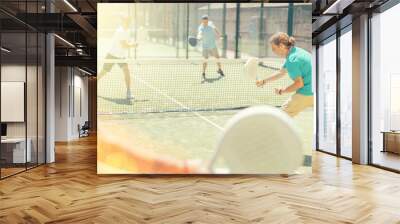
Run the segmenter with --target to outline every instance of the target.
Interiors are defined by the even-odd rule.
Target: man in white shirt
[[[206,77],[207,59],[211,56],[215,57],[217,59],[217,63],[218,69],[217,73],[223,78],[224,74],[221,68],[221,64],[218,59],[220,58],[217,47],[216,41],[221,38],[221,34],[220,33],[214,24],[208,19],[208,15],[203,15],[201,18],[201,23],[198,28],[198,30],[197,39],[201,39],[202,41],[202,51],[203,57],[205,60],[203,64],[203,71],[202,76],[205,81]]]
[[[111,48],[106,56],[106,59],[123,59],[127,59],[129,54],[129,49],[137,47],[137,44],[132,41],[129,35],[129,28],[131,24],[131,19],[127,16],[123,15],[121,18],[121,24],[116,30],[113,36]],[[118,65],[123,71],[127,90],[126,97],[129,100],[135,99],[134,98],[131,92],[131,87],[130,72],[128,64],[122,60],[121,63],[105,63],[102,69],[98,75],[98,80],[99,80],[111,71],[111,70],[114,65]]]

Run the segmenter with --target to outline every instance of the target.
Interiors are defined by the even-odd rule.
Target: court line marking
[[[223,128],[205,117],[199,113],[195,111],[190,111],[190,110],[192,109],[188,107],[174,98],[163,92],[159,89],[151,85],[142,79],[136,76],[134,76],[134,79],[137,79],[148,87],[157,92],[165,97],[169,99],[183,108],[191,112],[195,114],[202,119],[208,123],[215,127],[221,131],[224,131],[224,128]]]

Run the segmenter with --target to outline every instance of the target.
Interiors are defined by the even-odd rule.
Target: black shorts
[[[102,70],[107,72],[111,71],[111,70],[114,65],[118,65],[121,69],[128,69],[129,67],[128,68],[128,63],[124,63],[126,62],[122,63],[104,63],[103,68]],[[116,57],[110,54],[107,54],[106,59],[124,59],[122,58]]]

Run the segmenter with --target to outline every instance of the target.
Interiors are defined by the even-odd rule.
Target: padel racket
[[[280,70],[280,68],[278,67],[271,66],[263,63],[260,59],[252,57],[247,60],[244,66],[244,72],[246,76],[252,80],[259,80],[259,76],[258,75],[260,71],[259,70],[260,67],[266,69],[271,70],[269,71],[274,72]]]
[[[259,174],[293,174],[303,163],[304,158],[302,150],[302,141],[290,117],[282,111],[274,107],[268,106],[258,106],[245,109],[238,113],[228,121],[224,132],[217,145],[216,151],[208,167],[210,173]],[[219,160],[223,160],[223,169],[219,166]]]
[[[256,58],[252,57],[247,60],[244,66],[244,72],[246,76],[252,80],[258,80],[258,68],[259,60]]]
[[[199,41],[196,37],[192,36],[189,36],[188,38],[188,42],[192,47],[196,47]]]

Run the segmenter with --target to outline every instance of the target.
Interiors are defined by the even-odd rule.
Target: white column
[[[54,34],[47,34],[46,39],[46,59],[47,63],[46,72],[46,114],[47,115],[46,120],[46,163],[50,163],[55,162],[55,147],[54,143],[55,129],[55,49]]]
[[[352,86],[352,92],[353,96],[352,105],[352,159],[354,163],[363,164],[368,164],[368,38],[368,15],[363,15],[353,20],[352,29],[352,71],[353,75]]]
[[[50,33],[46,35],[46,163],[50,163],[55,162],[55,146],[54,142],[55,130],[55,43],[54,34]],[[51,1],[46,1],[46,12],[54,12],[54,6]]]

